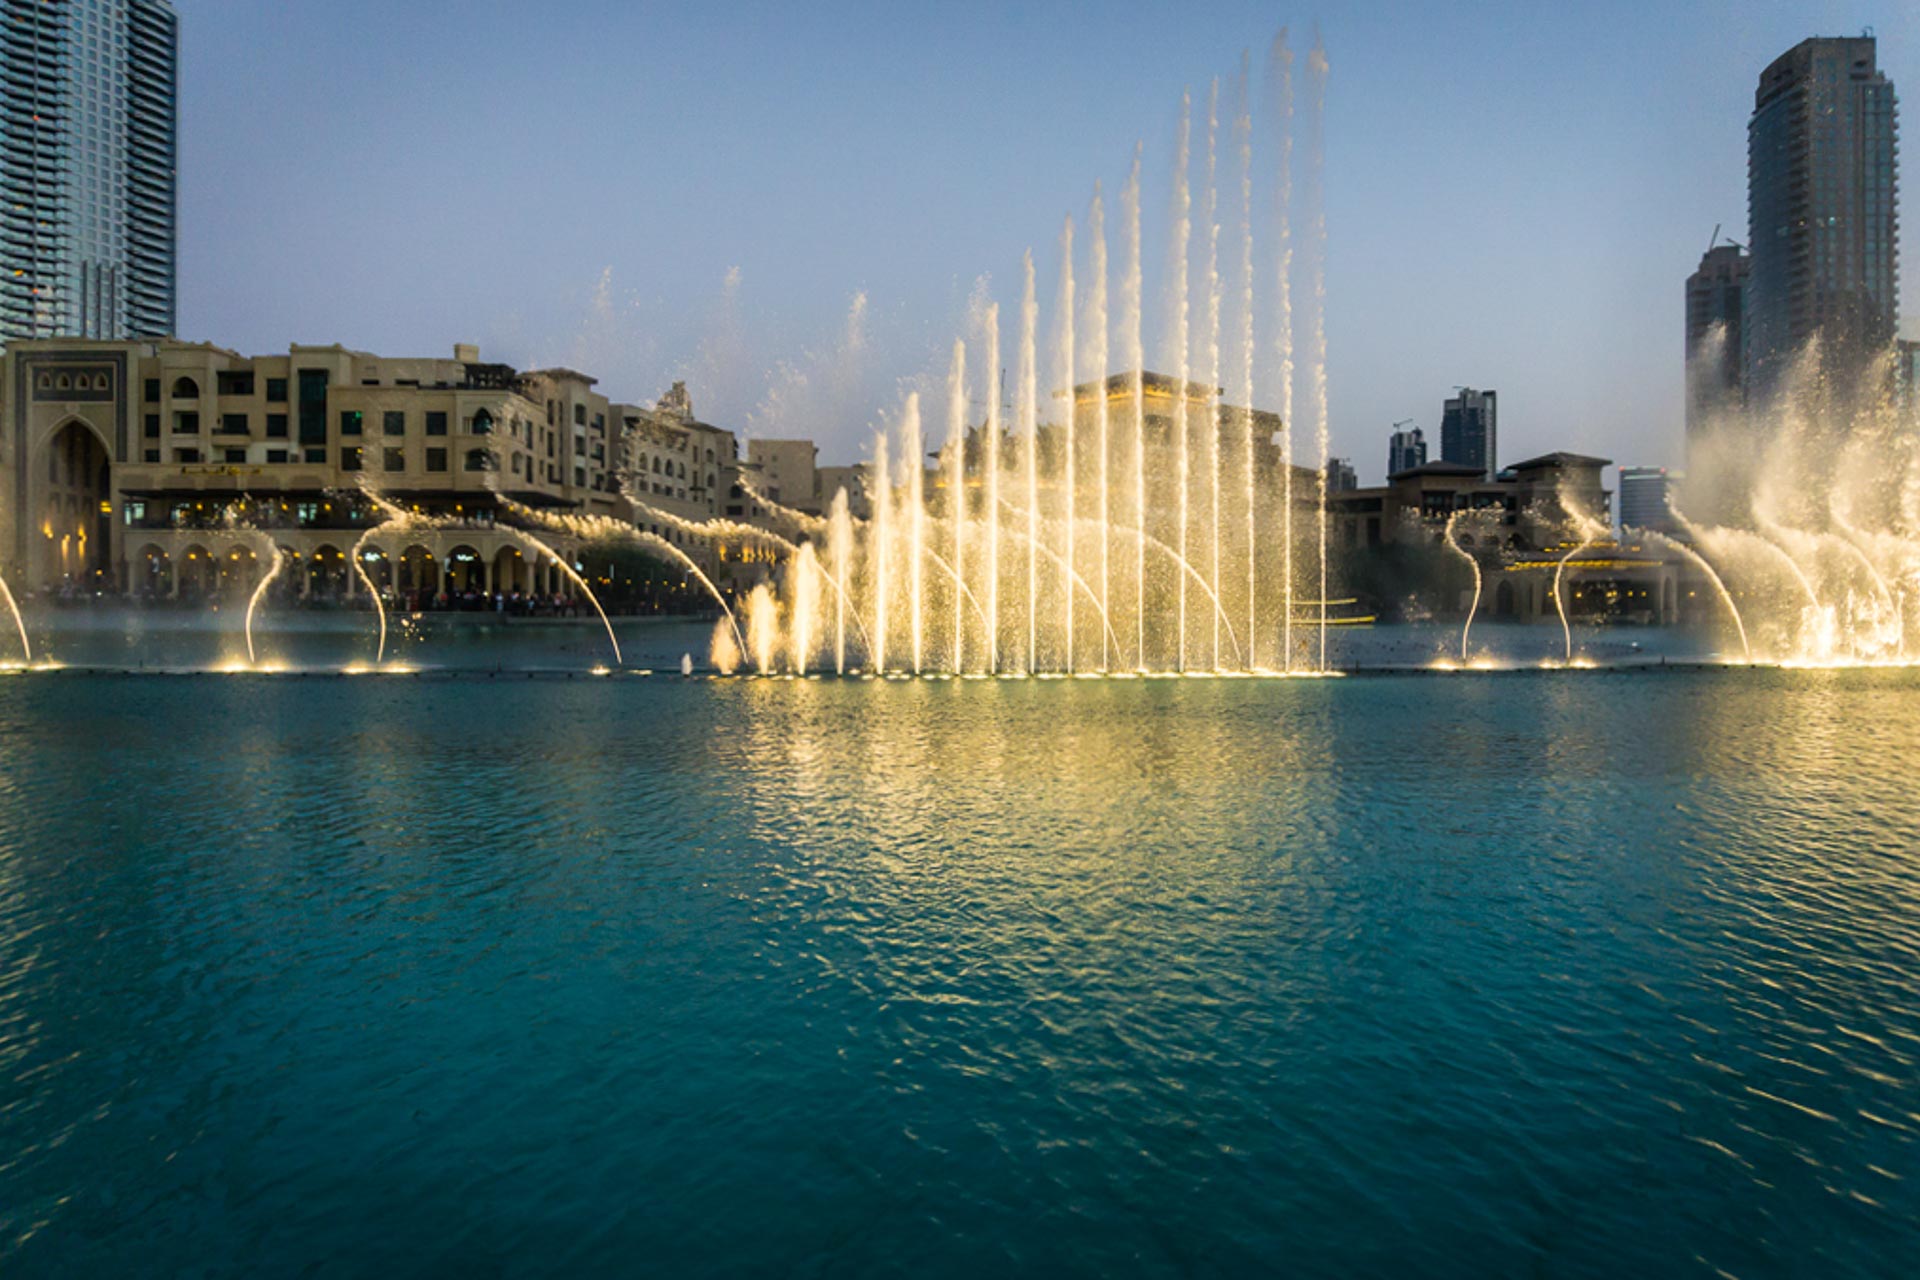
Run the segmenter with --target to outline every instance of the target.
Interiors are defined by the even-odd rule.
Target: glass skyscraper
[[[1883,353],[1895,338],[1897,307],[1896,179],[1897,135],[1895,87],[1877,68],[1874,37],[1809,38],[1776,59],[1761,75],[1749,128],[1749,275],[1744,330],[1749,397],[1772,395],[1808,340],[1819,334],[1823,359],[1819,369],[1835,393],[1851,394],[1867,361]]]
[[[0,0],[0,250],[0,343],[31,337],[72,336],[106,338],[170,335],[175,329],[176,273],[177,18],[168,0]]]

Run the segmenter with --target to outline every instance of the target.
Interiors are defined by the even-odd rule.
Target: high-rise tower
[[[113,338],[172,334],[175,326],[176,284],[177,17],[167,0],[0,0],[0,291],[0,344],[23,338],[58,336]]]
[[[1482,391],[1469,387],[1460,387],[1458,395],[1444,401],[1441,434],[1441,456],[1444,461],[1479,468],[1490,481],[1497,476],[1497,392],[1490,390]]]
[[[1686,425],[1690,436],[1700,431],[1720,415],[1740,408],[1744,401],[1744,365],[1743,344],[1745,293],[1751,260],[1739,245],[1723,244],[1710,248],[1686,283],[1685,315]]]
[[[1854,392],[1867,362],[1883,353],[1894,340],[1897,310],[1897,131],[1895,87],[1877,68],[1873,36],[1807,39],[1777,58],[1761,75],[1749,128],[1749,246],[1751,261],[1744,322],[1748,398],[1762,400],[1776,393],[1806,342],[1818,335],[1821,357],[1818,368],[1832,395]]]

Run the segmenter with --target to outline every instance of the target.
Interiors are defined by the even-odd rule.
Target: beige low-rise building
[[[369,581],[397,594],[506,590],[564,592],[566,575],[501,522],[512,506],[623,520],[624,426],[589,376],[563,369],[528,371],[482,362],[473,347],[457,347],[453,358],[389,359],[337,346],[293,346],[283,355],[249,357],[203,342],[47,340],[16,343],[4,354],[0,403],[0,561],[17,587],[74,593],[207,594],[248,586],[281,549],[300,592],[350,596]],[[561,557],[572,556],[578,537],[543,537]]]

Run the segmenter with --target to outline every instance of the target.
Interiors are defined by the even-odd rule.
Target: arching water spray
[[[3,576],[0,576],[0,603],[4,603],[14,623],[23,655],[23,662],[31,664],[32,652],[27,630],[16,602]]]
[[[1705,574],[1734,623],[1742,645],[1744,660],[1749,663],[1753,662],[1752,649],[1740,611],[1721,577],[1707,560],[1691,547],[1656,530],[1635,528],[1632,532],[1636,536],[1652,539],[1683,554]]]
[[[609,619],[583,576],[550,546],[531,532],[524,530],[514,530],[515,535],[524,538],[537,550],[550,557],[560,569],[563,575],[576,585],[594,609],[602,624],[612,649],[616,666],[622,665],[623,661],[617,639]],[[384,610],[382,614],[384,635]]]

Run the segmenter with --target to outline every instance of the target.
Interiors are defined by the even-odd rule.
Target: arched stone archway
[[[308,598],[332,602],[346,595],[348,570],[344,551],[330,544],[324,544],[316,549],[303,561]]]
[[[415,543],[403,548],[398,565],[398,589],[412,598],[411,607],[419,607],[421,602],[430,600],[440,589],[439,573],[440,567],[434,553],[422,544]]]
[[[505,592],[519,591],[525,593],[531,590],[532,581],[526,556],[520,548],[512,546],[503,546],[496,552],[493,563],[493,582],[496,589]]]
[[[1507,619],[1513,618],[1517,611],[1516,594],[1512,582],[1503,578],[1496,588],[1494,600],[1494,616]]]
[[[485,593],[488,589],[488,574],[486,562],[477,550],[470,546],[462,544],[449,551],[445,568],[447,589],[450,594]]]
[[[134,594],[154,598],[170,597],[174,594],[175,574],[171,557],[164,549],[154,544],[147,544],[139,549],[133,560],[131,590]]]
[[[112,534],[111,493],[111,456],[104,441],[92,426],[74,417],[57,428],[41,452],[45,482],[38,522],[46,553],[41,579],[49,588],[86,591],[111,589],[114,585],[110,565]]]
[[[262,571],[256,551],[251,545],[238,544],[226,548],[223,554],[218,555],[216,561],[218,590],[223,597],[231,598],[250,594]]]
[[[360,549],[360,569],[373,584],[375,588],[385,594],[390,594],[395,588],[395,567],[389,553],[382,546],[368,545]]]
[[[212,595],[217,586],[218,570],[213,555],[204,544],[194,543],[185,548],[177,567],[179,596],[190,601],[201,601]]]

